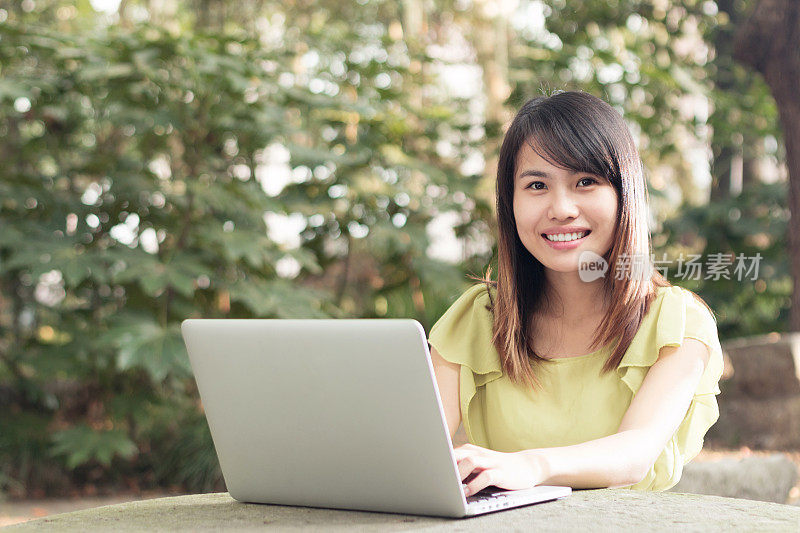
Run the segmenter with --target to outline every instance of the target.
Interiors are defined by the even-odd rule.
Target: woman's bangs
[[[531,129],[531,135],[526,142],[541,157],[554,166],[575,172],[584,172],[599,176],[610,182],[613,171],[612,157],[605,148],[600,134],[597,130],[576,131],[574,124],[570,124],[562,117],[551,117],[549,121],[533,121]]]

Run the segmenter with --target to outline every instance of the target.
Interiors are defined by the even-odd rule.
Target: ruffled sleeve
[[[715,319],[709,310],[688,290],[678,287],[666,287],[653,302],[647,316],[617,369],[621,379],[635,396],[650,367],[656,362],[660,349],[665,346],[680,346],[685,338],[697,339],[709,347],[710,355],[709,360],[684,419],[644,479],[629,488],[633,489],[657,491],[666,490],[677,484],[680,479],[684,465],[696,456],[702,448],[705,434],[718,419],[719,413],[716,397],[720,392],[718,385],[723,371],[723,358]]]
[[[476,284],[465,291],[451,306],[431,328],[428,341],[439,353],[447,361],[461,365],[459,394],[462,422],[470,442],[487,447],[487,440],[484,422],[477,409],[470,409],[476,396],[487,383],[503,376],[498,353],[491,342],[493,319],[491,311],[487,307],[490,302],[488,290],[484,284]]]

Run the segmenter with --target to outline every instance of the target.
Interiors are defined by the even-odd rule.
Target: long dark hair
[[[540,96],[527,101],[517,113],[506,133],[500,150],[496,185],[498,232],[498,280],[491,281],[491,267],[483,278],[475,278],[496,289],[496,301],[490,300],[494,318],[492,342],[500,355],[503,369],[513,383],[538,386],[535,367],[548,360],[535,353],[531,345],[535,313],[546,305],[544,267],[525,247],[519,238],[513,210],[514,180],[517,154],[524,143],[529,143],[543,159],[560,168],[589,173],[605,178],[616,189],[618,201],[617,219],[612,246],[604,256],[610,266],[603,280],[603,296],[609,305],[606,314],[594,336],[591,349],[609,345],[615,346],[602,368],[604,373],[617,368],[655,297],[657,287],[670,287],[670,283],[656,270],[649,276],[623,276],[619,280],[615,274],[619,257],[639,257],[646,272],[650,273],[650,233],[647,225],[648,197],[641,159],[628,128],[619,113],[603,100],[584,92],[559,92],[549,96]]]

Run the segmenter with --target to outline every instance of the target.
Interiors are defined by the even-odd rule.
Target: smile
[[[580,232],[559,234],[553,234],[549,235],[545,234],[542,234],[546,239],[552,242],[569,242],[581,239],[590,233],[590,231],[584,231]]]
[[[547,235],[546,233],[541,235],[550,248],[557,250],[570,250],[579,247],[591,232],[587,230],[587,231],[568,233]]]

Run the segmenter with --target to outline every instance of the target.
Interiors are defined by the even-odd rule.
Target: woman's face
[[[617,218],[617,194],[615,188],[601,176],[585,173],[578,173],[553,166],[535,152],[527,141],[517,154],[514,186],[513,209],[518,233],[521,241],[528,251],[548,269],[563,273],[578,271],[580,253],[589,250],[602,257],[611,247]],[[579,239],[566,241],[575,237],[576,232]]]

